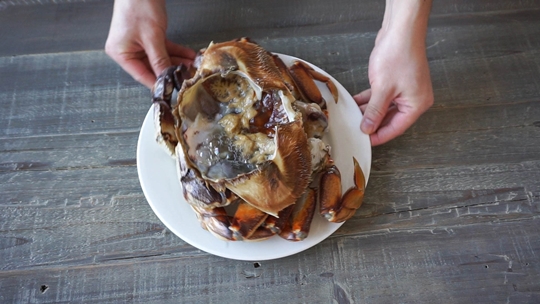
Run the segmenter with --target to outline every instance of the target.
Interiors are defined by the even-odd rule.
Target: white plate
[[[202,229],[195,215],[183,197],[177,176],[174,160],[156,143],[152,111],[148,111],[141,129],[137,149],[137,165],[140,182],[144,193],[152,209],[162,222],[175,234],[186,242],[199,249],[215,255],[236,260],[257,261],[273,259],[289,256],[307,249],[321,242],[337,230],[342,224],[329,223],[316,213],[311,228],[309,235],[305,240],[298,242],[290,242],[276,236],[264,241],[256,242],[233,242],[221,241]],[[329,121],[330,127],[324,141],[332,147],[331,154],[341,172],[343,192],[353,184],[353,156],[357,159],[366,177],[366,183],[369,176],[371,163],[371,147],[369,137],[361,132],[359,127],[362,115],[359,109],[351,96],[336,80],[316,66],[310,65],[315,69],[331,78],[337,86],[339,93],[339,102],[335,104],[325,85],[317,83],[327,103],[330,116]],[[287,55],[278,54],[287,65],[298,59]]]

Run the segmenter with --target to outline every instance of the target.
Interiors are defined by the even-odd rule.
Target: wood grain
[[[468,302],[472,295],[481,293],[481,301],[487,303],[509,301],[519,303],[534,303],[538,298],[538,269],[536,265],[539,239],[535,233],[537,229],[535,221],[521,221],[485,225],[465,226],[444,230],[390,231],[376,235],[332,238],[301,254],[282,260],[257,263],[228,261],[207,255],[176,257],[157,256],[147,260],[130,259],[79,267],[52,267],[30,271],[11,271],[0,274],[2,289],[17,291],[5,300],[37,302],[61,302],[76,301],[110,303],[121,301],[147,302],[155,301],[193,303],[201,302],[238,301],[259,302],[263,301],[305,303],[330,303],[339,299],[342,303],[365,302],[428,302],[441,301],[445,303]],[[480,241],[498,239],[496,246]],[[487,246],[498,248],[492,252],[483,251]],[[44,285],[49,287],[43,294],[38,290]],[[27,286],[23,290],[17,286]]]
[[[212,256],[191,246],[172,234],[153,213],[140,188],[136,166],[136,147],[139,129],[150,105],[150,91],[135,82],[102,52],[112,11],[112,1],[0,1],[0,146],[0,303],[116,303],[120,302],[199,303],[233,302],[272,303],[540,303],[540,25],[540,1],[434,1],[426,43],[436,102],[403,136],[373,150],[372,170],[363,207],[329,239],[299,254],[272,261],[234,261]],[[211,42],[249,35],[269,50],[304,58],[329,72],[352,94],[368,88],[367,65],[384,9],[384,1],[304,1],[239,1],[234,8],[226,1],[168,1],[169,38],[197,49]]]

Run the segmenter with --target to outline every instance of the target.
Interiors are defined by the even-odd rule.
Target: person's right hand
[[[105,47],[106,53],[137,81],[150,88],[155,84],[156,78],[164,69],[172,65],[191,64],[196,54],[193,50],[170,41],[166,38],[167,18],[165,0],[143,0],[139,1],[121,0],[116,0],[108,38]]]
[[[361,125],[361,130],[366,134],[370,135],[372,146],[381,145],[402,134],[429,108],[433,105],[433,90],[426,53],[425,44],[429,13],[431,8],[431,1],[418,0],[414,1],[394,0],[396,1],[388,1],[382,27],[375,40],[375,46],[370,56],[368,74],[371,88],[353,96],[364,115]]]

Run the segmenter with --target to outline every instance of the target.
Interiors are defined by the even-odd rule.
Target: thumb
[[[361,128],[362,132],[369,135],[375,132],[379,127],[385,117],[393,97],[390,92],[386,91],[372,89],[371,97],[364,112],[363,117],[360,128]]]

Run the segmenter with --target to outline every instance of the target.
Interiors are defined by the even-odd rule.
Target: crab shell
[[[197,70],[194,76],[183,83],[178,95],[178,102],[173,114],[177,121],[176,134],[182,149],[177,155],[181,170],[189,169],[194,171],[196,176],[204,181],[207,187],[224,194],[227,188],[249,204],[262,211],[277,217],[278,212],[291,205],[304,193],[311,179],[312,170],[310,147],[303,127],[302,116],[293,105],[295,99],[270,53],[254,43],[243,39],[210,45],[196,60]],[[217,174],[209,172],[215,169],[202,168],[203,161],[197,157],[198,149],[209,143],[203,141],[214,132],[218,120],[229,114],[234,118],[237,113],[228,113],[232,110],[223,106],[231,96],[220,96],[219,84],[237,82],[239,86],[246,86],[238,94],[238,104],[243,104],[246,108],[241,109],[243,117],[224,126],[231,141],[250,136],[251,151],[244,154],[254,153],[259,155],[243,161],[248,165],[241,170],[218,167]],[[271,113],[266,113],[265,124],[254,126],[261,113],[253,112],[254,103],[266,99],[272,106]],[[211,86],[217,87],[216,91],[208,91]],[[208,155],[199,155],[202,159]],[[189,203],[197,205],[193,200]]]

